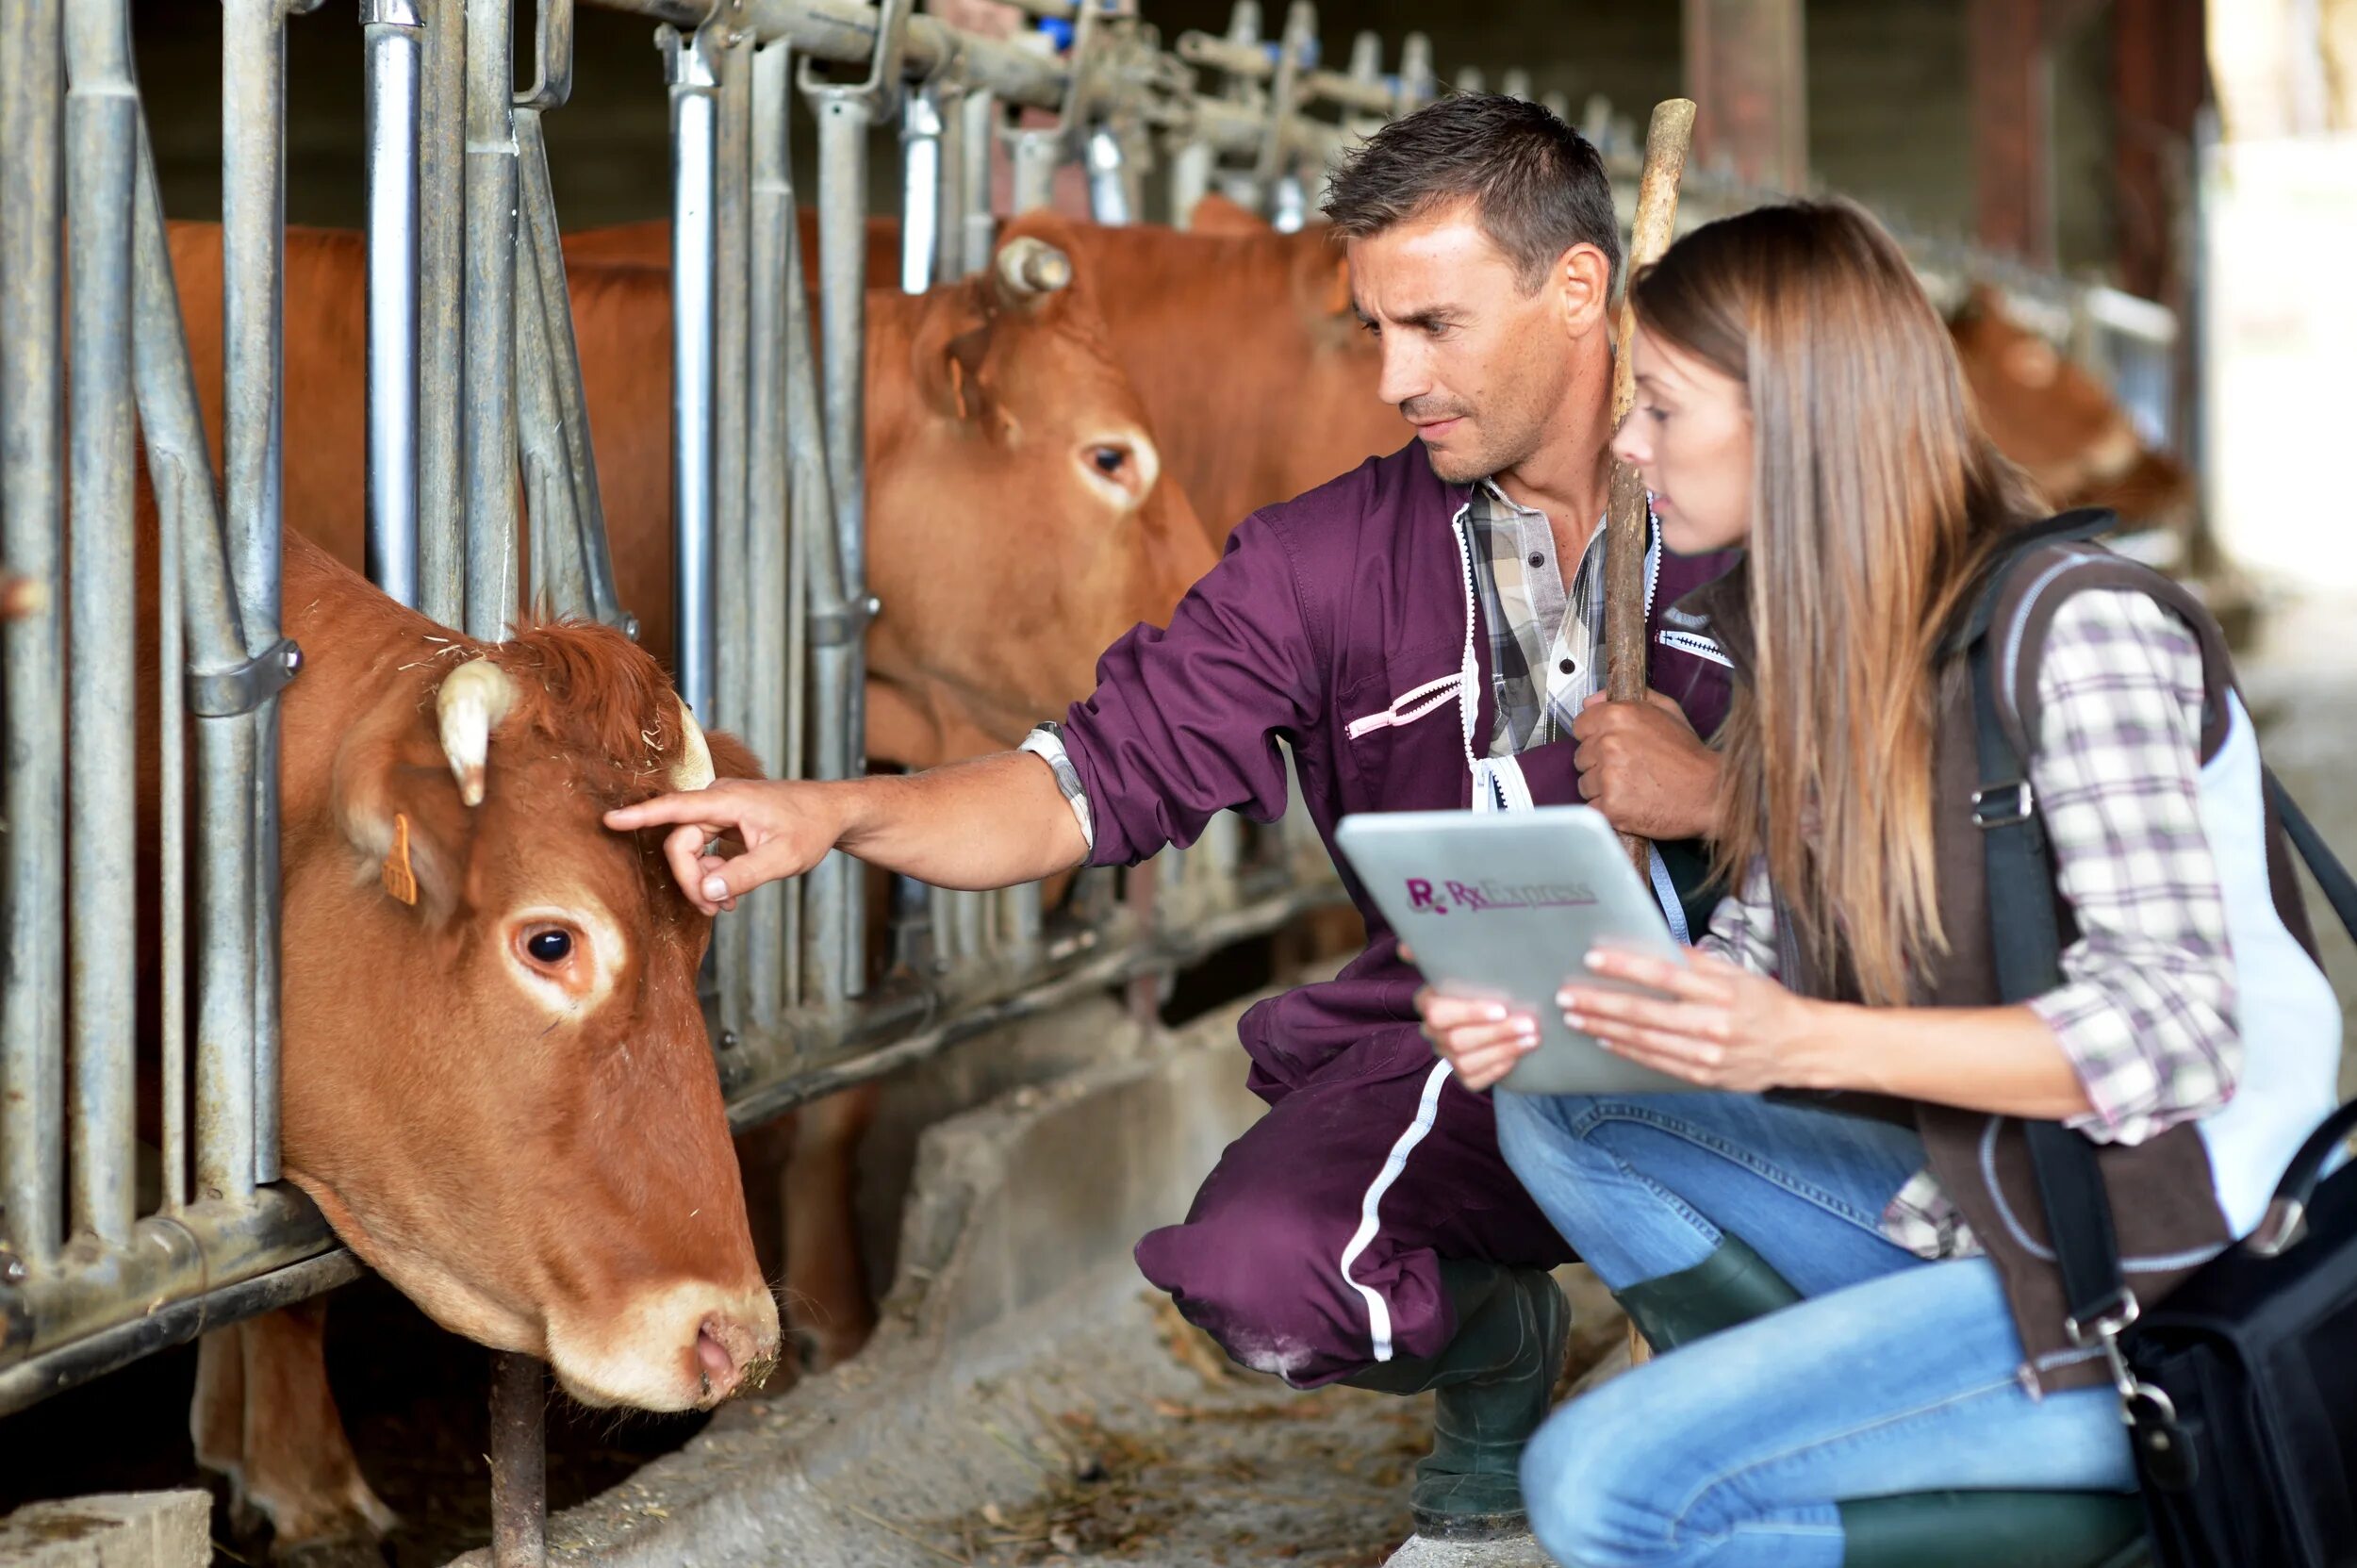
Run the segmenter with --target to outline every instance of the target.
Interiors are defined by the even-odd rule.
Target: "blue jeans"
[[[1935,1490],[2133,1490],[2133,1461],[2114,1395],[2102,1388],[2034,1397],[2016,1378],[2024,1355],[1993,1266],[1981,1259],[1927,1263],[1881,1236],[1880,1212],[1924,1158],[1916,1133],[1888,1124],[1720,1093],[1542,1098],[1495,1095],[1501,1146],[1509,1164],[1567,1240],[1614,1291],[1697,1265],[1732,1231],[1774,1266],[1807,1299],[1659,1357],[1556,1412],[1531,1442],[1522,1466],[1524,1493],[1538,1539],[1558,1560],[1582,1568],[1707,1564],[1714,1568],[1838,1568],[1844,1550],[1838,1501]]]

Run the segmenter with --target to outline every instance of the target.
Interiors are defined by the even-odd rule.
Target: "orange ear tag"
[[[405,814],[397,814],[394,820],[394,842],[382,866],[381,874],[383,885],[387,894],[404,905],[415,906],[419,898],[419,885],[412,867],[410,853],[410,825]]]

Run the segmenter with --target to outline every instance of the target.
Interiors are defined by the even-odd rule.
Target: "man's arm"
[[[906,776],[876,776],[837,782],[726,781],[701,791],[668,795],[607,814],[606,824],[618,832],[667,826],[666,856],[684,894],[708,916],[763,883],[805,873],[837,846],[864,861],[948,888],[978,890],[1035,881],[1079,865],[1088,854],[1083,834],[1048,765],[1036,755],[1008,751]],[[733,836],[745,850],[732,860],[703,853],[708,844]]]

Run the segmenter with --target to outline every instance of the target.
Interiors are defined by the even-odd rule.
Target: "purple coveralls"
[[[1133,865],[1170,844],[1190,845],[1221,809],[1273,822],[1288,803],[1280,738],[1294,751],[1307,806],[1330,852],[1336,821],[1356,812],[1468,807],[1472,789],[1459,701],[1405,703],[1408,718],[1351,726],[1459,670],[1468,639],[1466,586],[1453,527],[1468,490],[1439,480],[1419,442],[1242,522],[1220,563],[1184,598],[1166,631],[1141,625],[1103,655],[1095,695],[1071,708],[1063,738],[1093,806],[1095,865]],[[1457,1329],[1437,1269],[1442,1256],[1551,1267],[1570,1253],[1498,1155],[1490,1100],[1459,1086],[1420,1034],[1410,1000],[1420,980],[1396,955],[1396,939],[1345,869],[1344,883],[1367,923],[1371,945],[1337,977],[1259,1003],[1240,1023],[1253,1088],[1272,1110],[1227,1149],[1181,1224],[1151,1231],[1135,1248],[1143,1273],[1242,1362],[1307,1387],[1331,1381],[1376,1361],[1437,1354]],[[1706,626],[1668,607],[1731,563],[1723,554],[1686,560],[1659,552],[1649,603],[1650,684],[1678,700],[1700,734],[1711,734],[1726,710],[1725,669]],[[1569,739],[1521,753],[1522,771],[1538,804],[1579,801]],[[1480,665],[1472,750],[1485,755],[1494,722],[1486,635],[1472,629]]]

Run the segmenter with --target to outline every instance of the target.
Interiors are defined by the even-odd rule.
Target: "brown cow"
[[[652,838],[607,832],[602,810],[669,788],[758,771],[729,736],[703,736],[651,658],[603,627],[535,625],[495,648],[473,643],[400,606],[293,533],[285,540],[286,629],[307,657],[282,701],[283,1167],[354,1252],[453,1332],[548,1360],[565,1392],[586,1404],[672,1411],[712,1406],[777,1355],[779,1317],[753,1254],[696,984],[711,925],[679,898]],[[234,1502],[270,1517],[281,1549],[383,1529],[391,1520],[361,1477],[327,1391],[316,1306],[206,1337],[193,1422],[199,1461],[230,1477]],[[143,886],[152,879],[158,840],[157,747],[141,754]],[[141,656],[152,682],[157,655],[151,618]],[[151,573],[154,509],[142,489]]]
[[[2126,522],[2184,530],[2190,525],[2198,498],[2193,476],[2175,457],[2146,446],[2120,404],[2086,370],[2058,353],[2046,339],[2006,316],[2000,295],[1985,286],[1976,286],[1949,326],[1984,426],[1998,448],[2026,470],[2052,503],[2059,507],[2090,506],[2116,510]]]
[[[1214,556],[1181,490],[1157,477],[1160,460],[1134,392],[1107,356],[1085,270],[1064,289],[1025,295],[986,275],[914,300],[882,289],[868,296],[868,573],[884,608],[870,633],[869,756],[916,767],[1003,746],[1090,687],[1096,652],[1137,620],[1162,620]],[[668,279],[660,268],[575,265],[571,296],[595,451],[621,599],[641,616],[644,645],[665,657],[671,646]],[[290,230],[287,256],[287,513],[350,562],[362,554],[361,249],[355,236]],[[855,1091],[806,1112],[784,1180],[792,1213],[786,1283],[823,1365],[851,1353],[873,1325],[849,1216],[848,1153],[873,1110],[872,1092]],[[218,388],[219,230],[190,223],[172,236],[201,388]],[[1066,243],[1068,227],[1046,216],[1012,227],[1007,239]]]
[[[1295,496],[1405,442],[1410,433],[1395,409],[1376,398],[1380,356],[1352,311],[1345,259],[1322,225],[1284,235],[1233,203],[1213,195],[1198,205],[1193,231],[1068,223],[1059,230],[1081,275],[1090,279],[1113,353],[1143,400],[1146,421],[1160,439],[1166,471],[1182,487],[1217,544],[1252,510]],[[585,231],[566,237],[567,257],[668,264],[669,224],[655,221]],[[898,272],[898,223],[877,217],[866,225],[868,277],[888,279]],[[816,215],[806,208],[800,215],[806,272],[816,265]]]

